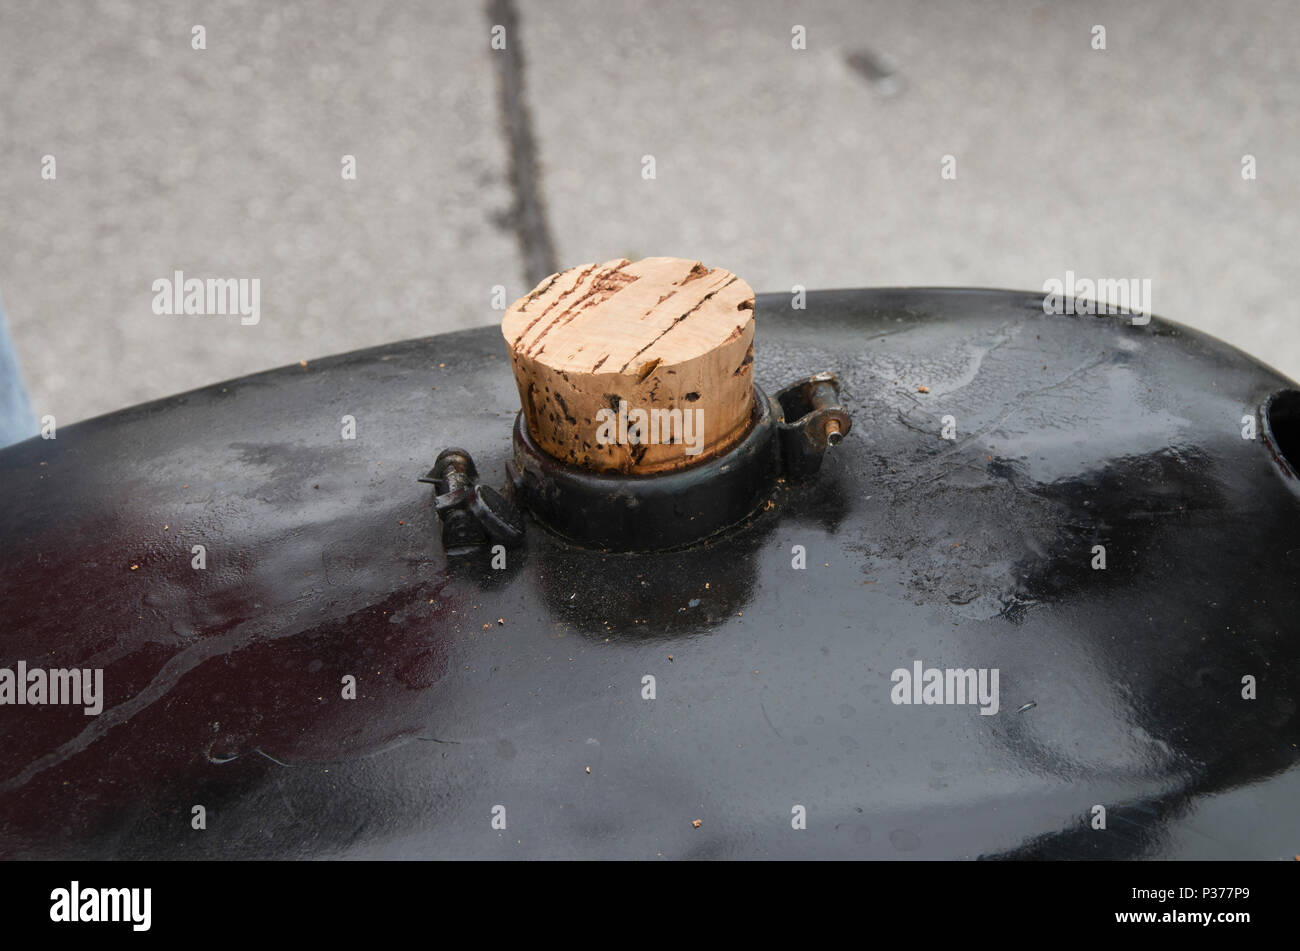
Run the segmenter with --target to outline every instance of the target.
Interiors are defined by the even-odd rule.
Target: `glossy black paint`
[[[1226,345],[1169,322],[1044,315],[1040,295],[996,291],[883,290],[810,293],[807,311],[790,312],[785,295],[758,298],[755,376],[769,392],[813,370],[834,370],[855,427],[807,484],[780,483],[767,511],[712,542],[672,553],[609,556],[574,547],[533,524],[503,571],[482,557],[445,558],[429,488],[416,481],[447,445],[471,451],[484,481],[503,482],[518,398],[496,327],[397,344],[249,377],[92,420],[0,452],[0,665],[105,667],[106,709],[0,707],[0,855],[46,857],[1265,857],[1300,853],[1297,703],[1300,498],[1277,438],[1243,439],[1243,420],[1291,382]],[[891,670],[924,666],[999,668],[1001,710],[891,704]],[[1107,830],[1089,828],[1093,804],[1107,806]],[[342,415],[356,416],[357,440],[340,440]],[[1242,700],[1242,676],[1258,678],[1258,700]],[[357,700],[340,699],[343,676],[357,677]],[[207,807],[207,830],[191,829],[193,805]],[[791,829],[793,805],[807,807],[807,830]],[[195,544],[207,546],[207,570],[190,567]],[[807,570],[791,569],[793,545],[806,548]],[[506,806],[507,829],[491,828],[493,806]],[[1107,548],[1106,570],[1091,568],[1095,544]],[[641,699],[644,676],[656,678],[657,700]],[[954,416],[956,440],[940,439],[944,415]]]

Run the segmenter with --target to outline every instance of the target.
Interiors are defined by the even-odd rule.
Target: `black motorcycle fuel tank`
[[[528,517],[521,545],[446,552],[434,491],[419,480],[444,448],[466,449],[485,483],[505,484],[519,399],[497,327],[414,340],[254,375],[90,420],[0,451],[0,668],[102,670],[102,710],[42,703],[0,706],[0,855],[42,858],[467,857],[1282,858],[1300,851],[1297,703],[1300,508],[1295,385],[1249,356],[1170,321],[1045,314],[1041,293],[915,289],[811,292],[802,311],[783,294],[758,297],[754,377],[767,394],[818,371],[833,371],[853,427],[810,479],[776,481],[750,517],[718,534],[665,552],[617,552],[572,542]]]

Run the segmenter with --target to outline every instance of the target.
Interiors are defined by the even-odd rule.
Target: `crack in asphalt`
[[[518,14],[514,0],[487,0],[486,12],[490,25],[505,27],[505,49],[491,50],[497,77],[502,128],[509,158],[508,177],[514,200],[503,220],[515,233],[523,262],[525,279],[530,289],[559,269],[540,182],[537,147],[533,132],[532,119],[525,95],[525,70]]]

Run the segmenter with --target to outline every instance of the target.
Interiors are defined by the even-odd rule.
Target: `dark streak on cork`
[[[729,280],[715,290],[706,295],[695,305],[689,310],[673,320],[673,322],[652,340],[634,354],[620,369],[619,373],[624,373],[634,360],[653,346],[676,326],[696,311],[712,298],[738,279],[734,274]]]
[[[575,300],[538,334],[525,353],[534,357],[540,354],[541,350],[534,350],[538,343],[553,330],[570,322],[584,309],[602,303],[639,278],[628,275],[620,275],[621,270],[631,263],[625,259],[614,268],[603,272],[591,281],[591,287],[580,297]],[[581,279],[568,294],[577,289],[581,283]],[[583,279],[590,273],[590,269],[583,274]],[[554,303],[543,315],[552,309]]]
[[[543,284],[538,286],[531,292],[527,296],[524,302],[520,305],[519,310],[522,313],[527,307],[527,305],[535,300],[547,291],[556,282],[563,272],[559,272],[551,275]]]
[[[554,393],[553,398],[560,408],[563,414],[565,421],[572,425],[576,425],[577,421],[570,413],[563,398],[559,393]]]
[[[683,286],[692,281],[706,276],[712,273],[712,269],[706,267],[700,262],[696,262],[693,266],[690,271],[676,286]]]
[[[637,371],[638,382],[644,382],[647,378],[655,369],[662,362],[662,358],[656,358],[640,366]]]
[[[562,293],[535,318],[529,323],[512,343],[512,349],[518,349],[519,344],[532,328],[540,321],[561,301],[580,286],[583,281],[598,265],[593,263],[589,268],[580,274],[572,287]],[[562,274],[555,274],[556,279]]]

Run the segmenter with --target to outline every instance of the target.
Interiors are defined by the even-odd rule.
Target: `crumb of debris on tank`
[[[164,532],[169,530],[169,524],[165,524],[163,528]]]
[[[131,571],[135,571],[138,570],[139,566],[138,564],[133,564],[129,567]]]
[[[497,620],[497,624],[502,627],[505,623],[505,622],[504,618],[499,617]]]
[[[440,363],[439,366],[441,368],[445,368],[446,366],[446,364],[444,363]]]
[[[490,629],[491,625],[486,623],[482,626],[482,630],[486,630]]]
[[[670,662],[674,661],[674,655],[667,655]]]
[[[591,770],[590,766],[587,766],[585,770],[587,774],[591,774]]]
[[[928,387],[923,385],[917,385],[917,391],[921,393],[929,393],[930,391]]]
[[[702,824],[702,820],[698,819],[692,820],[692,826],[695,828],[700,828]]]

